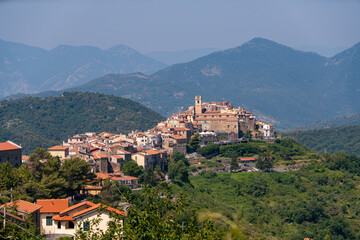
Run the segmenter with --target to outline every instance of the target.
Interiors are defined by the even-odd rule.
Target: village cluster
[[[251,134],[252,139],[274,140],[274,130],[273,125],[257,121],[254,115],[242,108],[235,108],[228,102],[202,102],[201,96],[195,96],[195,105],[186,110],[174,114],[165,121],[159,123],[153,128],[145,132],[133,131],[126,135],[103,132],[98,134],[92,132],[80,134],[70,137],[60,145],[46,149],[53,156],[59,157],[61,161],[68,158],[79,158],[86,161],[90,164],[92,172],[96,174],[98,179],[105,179],[109,178],[133,189],[138,188],[138,178],[131,176],[127,176],[122,173],[122,166],[129,161],[134,161],[146,171],[158,167],[163,171],[165,160],[175,152],[186,154],[187,145],[194,134],[199,133],[200,145],[205,145],[209,142],[222,143],[237,141],[242,138],[244,133]],[[94,218],[99,205],[87,201],[69,207],[68,199],[61,199],[38,200],[35,204],[20,200],[15,203],[20,213],[32,214],[42,234],[65,234],[74,235],[78,223]],[[19,167],[21,163],[27,160],[27,156],[21,156],[21,146],[9,141],[0,144],[0,163],[9,162],[15,167]],[[125,216],[124,212],[109,207],[105,207],[102,217],[105,229],[107,221],[110,221],[109,212],[115,212]],[[84,194],[96,195],[101,191],[102,186],[87,186],[83,190]],[[19,217],[8,215],[14,219]],[[84,224],[83,229],[89,228]]]

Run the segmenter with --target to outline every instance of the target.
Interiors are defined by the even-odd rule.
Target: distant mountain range
[[[0,39],[0,97],[20,92],[25,93],[31,93],[48,90],[57,90],[67,88],[85,83],[96,78],[111,73],[125,73],[142,72],[146,74],[151,74],[166,67],[167,65],[141,54],[135,50],[123,45],[118,45],[108,49],[104,50],[94,47],[85,46],[77,47],[73,46],[61,45],[49,51],[39,48],[6,41]]]
[[[291,129],[318,121],[331,119],[342,116],[360,113],[360,43],[338,54],[331,58],[327,58],[314,53],[299,51],[266,39],[256,38],[238,47],[216,52],[187,63],[174,65],[161,70],[150,76],[139,73],[133,74],[110,74],[71,89],[69,90],[102,92],[132,99],[139,102],[164,115],[168,115],[194,104],[194,95],[202,95],[205,101],[217,101],[228,100],[235,106],[241,106],[251,111],[260,119],[274,124],[277,129]],[[60,94],[47,92],[46,94]]]
[[[126,133],[132,130],[138,130],[143,131],[151,128],[164,119],[161,115],[131,100],[118,97],[95,93],[64,92],[62,96],[44,98],[28,97],[11,101],[0,101],[0,142],[10,140],[22,145],[24,153],[28,154],[37,147],[47,148],[51,146],[60,144],[70,136],[81,133],[90,132],[101,132],[106,131],[114,133]]]
[[[169,65],[172,65],[180,63],[184,63],[192,61],[200,57],[202,57],[217,51],[220,51],[220,49],[212,48],[205,48],[203,49],[192,49],[177,51],[155,51],[147,53],[145,55],[151,58],[152,58]]]

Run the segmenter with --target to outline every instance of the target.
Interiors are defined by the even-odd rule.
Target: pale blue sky
[[[96,46],[102,48],[108,48],[117,44],[124,44],[143,52],[159,50],[178,50],[200,48],[219,48],[224,49],[237,46],[256,37],[263,37],[290,46],[318,45],[331,47],[342,46],[351,46],[360,41],[360,0],[254,0],[150,0],[43,0],[10,0],[0,2],[0,38],[4,40],[18,42],[47,49],[51,49],[60,44]]]

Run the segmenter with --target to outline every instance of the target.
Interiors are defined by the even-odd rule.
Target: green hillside
[[[164,119],[162,116],[136,102],[124,98],[95,93],[64,92],[62,96],[44,98],[32,97],[27,97],[20,99],[8,101],[5,100],[0,102],[0,141],[5,141],[10,140],[22,145],[24,153],[28,153],[37,147],[41,147],[46,148],[53,145],[59,144],[68,137],[78,133],[107,131],[115,133],[125,133],[132,130],[145,130],[154,126],[160,121]]]
[[[344,152],[348,154],[354,154],[360,156],[360,125],[353,125],[354,126],[331,127],[333,128],[306,130],[307,131],[302,130],[292,131],[294,132],[283,133],[284,136],[291,136],[297,139],[301,143],[307,147],[320,153],[327,152],[331,153],[340,152]]]
[[[300,126],[298,130],[306,130],[319,129],[323,129],[327,128],[332,127],[349,126],[356,125],[360,124],[360,114],[353,114],[355,115],[345,116],[339,117],[331,120],[325,121],[319,121],[312,124],[306,125],[301,127]]]

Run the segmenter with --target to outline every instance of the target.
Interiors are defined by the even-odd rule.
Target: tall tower
[[[195,115],[203,113],[202,112],[202,101],[201,96],[195,96]]]

